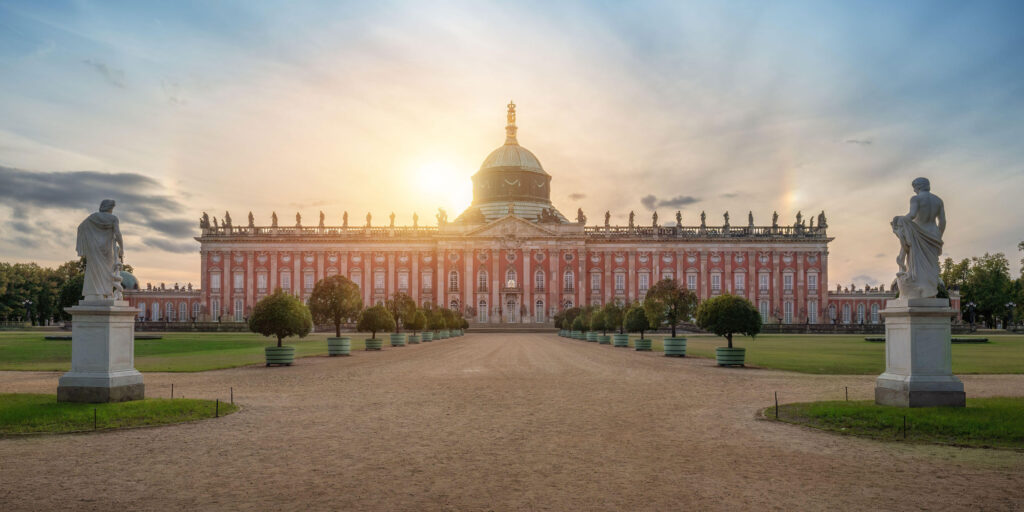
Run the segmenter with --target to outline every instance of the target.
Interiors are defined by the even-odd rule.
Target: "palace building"
[[[551,176],[533,153],[518,143],[515,104],[508,105],[505,143],[489,154],[473,177],[473,203],[453,221],[439,210],[436,226],[420,226],[415,215],[411,226],[395,226],[393,213],[385,225],[376,225],[368,213],[364,225],[349,225],[347,211],[340,226],[325,225],[323,212],[317,225],[305,225],[297,213],[294,225],[279,226],[275,212],[270,226],[257,226],[250,212],[247,226],[234,226],[228,213],[221,224],[204,214],[200,224],[201,290],[175,290],[174,298],[163,299],[169,290],[138,290],[126,295],[133,305],[148,304],[148,319],[161,320],[159,303],[187,306],[192,321],[243,321],[257,301],[278,288],[307,299],[318,279],[344,274],[362,289],[364,304],[380,303],[395,292],[406,292],[420,305],[437,304],[460,311],[471,321],[483,323],[544,323],[561,308],[642,300],[648,288],[661,279],[676,279],[703,299],[726,292],[746,296],[770,323],[879,323],[876,312],[892,293],[828,293],[828,233],[824,212],[806,222],[799,213],[793,225],[779,225],[775,214],[771,225],[755,225],[751,213],[741,225],[731,225],[726,212],[721,225],[708,225],[702,212],[699,225],[684,226],[679,212],[672,221],[660,222],[656,213],[642,225],[631,211],[629,225],[611,225],[608,212],[603,223],[589,224],[581,209],[571,221],[550,202]],[[846,311],[863,311],[857,319]],[[180,310],[171,320],[185,318]]]

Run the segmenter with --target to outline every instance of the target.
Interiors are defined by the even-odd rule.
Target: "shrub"
[[[360,316],[357,328],[361,331],[367,331],[371,332],[371,338],[376,340],[376,332],[381,331],[387,331],[393,329],[395,322],[390,312],[383,305],[378,305],[365,309]]]
[[[640,339],[644,339],[644,331],[650,327],[650,323],[642,306],[638,302],[628,309],[625,316],[625,328],[630,332],[640,332]]]
[[[605,320],[607,330],[616,330],[622,335],[626,309],[618,304],[614,301],[611,301],[604,306],[601,310]]]
[[[421,309],[416,309],[414,314],[405,322],[405,327],[411,330],[415,333],[424,329],[427,324],[427,317],[425,311]]]
[[[444,317],[441,308],[433,308],[426,310],[426,312],[428,329],[435,331],[443,329],[445,324],[444,321]]]
[[[595,331],[599,331],[603,334],[606,334],[608,327],[607,321],[605,316],[602,310],[597,310],[591,315],[590,322],[590,330]]]
[[[697,325],[702,328],[727,339],[729,348],[732,348],[732,334],[741,334],[754,337],[760,332],[762,323],[760,314],[754,306],[745,298],[727,294],[711,298],[703,302],[697,309]]]
[[[673,279],[663,279],[649,289],[643,302],[643,307],[652,329],[656,329],[664,322],[670,326],[672,338],[676,337],[676,328],[679,323],[691,317],[698,301],[697,296],[691,291],[683,287]]]
[[[312,330],[312,316],[308,307],[296,297],[279,289],[272,294],[260,300],[254,307],[248,322],[248,326],[251,331],[265,336],[277,336],[277,346],[281,347],[283,338],[292,336],[305,337]]]
[[[415,302],[408,294],[401,292],[396,292],[386,301],[385,306],[391,314],[395,321],[395,325],[394,329],[396,333],[400,332],[401,327],[406,324],[409,319],[415,314],[417,310]]]
[[[359,314],[363,305],[360,291],[357,285],[346,277],[337,275],[322,280],[316,283],[309,300],[309,306],[313,318],[318,324],[331,323],[335,326],[336,337],[340,337],[342,323],[353,321]]]
[[[573,331],[582,331],[585,329],[585,325],[581,316],[577,316],[572,322],[571,326]]]

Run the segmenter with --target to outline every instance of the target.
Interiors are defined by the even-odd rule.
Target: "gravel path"
[[[767,370],[717,368],[711,360],[671,358],[539,334],[470,334],[462,338],[337,358],[306,358],[287,368],[249,367],[193,374],[146,374],[148,396],[167,396],[172,382],[177,396],[227,399],[230,386],[244,410],[225,418],[175,426],[116,432],[0,440],[0,510],[117,510],[255,509],[276,510],[660,510],[756,508],[785,510],[956,509],[1019,510],[1024,506],[1024,453],[905,445],[843,437],[757,419],[757,410],[771,404],[773,390],[786,402],[842,398],[844,385],[850,387],[851,400],[871,397],[874,377],[805,375]],[[969,396],[1015,395],[1024,391],[1024,376],[966,376]],[[0,391],[55,392],[58,373],[0,372]]]

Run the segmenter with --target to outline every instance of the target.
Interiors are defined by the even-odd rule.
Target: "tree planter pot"
[[[422,333],[422,341],[425,342],[429,342],[433,341],[434,337],[434,333],[431,331],[425,331],[423,332]]]
[[[448,330],[442,330],[438,332],[437,340],[438,339],[446,339],[451,337],[450,331]]]
[[[687,338],[678,338],[666,337],[663,342],[664,346],[664,355],[670,357],[685,357],[686,353],[687,342]]]
[[[328,356],[350,356],[351,346],[351,337],[329,337],[327,340]]]
[[[402,333],[391,333],[390,338],[391,346],[396,347],[402,347],[406,345],[406,334]]]
[[[652,351],[651,344],[651,339],[647,338],[642,339],[640,338],[634,338],[634,346],[636,351]]]
[[[591,342],[597,342],[597,339],[598,333],[594,331],[588,331],[585,333],[585,337],[586,341]]]
[[[408,336],[408,343],[411,344],[419,344],[420,342],[420,336],[417,334],[412,334]]]
[[[716,361],[719,366],[745,366],[745,348],[741,347],[735,347],[731,348],[727,347],[716,347]]]
[[[606,345],[612,344],[611,343],[611,336],[607,335],[600,335],[599,334],[598,339],[599,344]]]
[[[559,330],[559,336],[562,337],[567,337],[567,331],[563,329],[561,330]]]
[[[370,338],[365,340],[365,350],[369,351],[373,350],[378,351],[382,349],[383,339]]]
[[[284,365],[289,366],[293,364],[294,360],[295,348],[291,346],[283,346],[279,347],[275,346],[270,346],[265,348],[265,357],[267,366],[276,365]]]
[[[577,331],[573,330],[575,331],[571,331],[571,338],[574,339],[580,340],[584,339],[584,336],[582,331]]]
[[[629,338],[628,334],[613,334],[613,346],[619,348],[629,348]]]

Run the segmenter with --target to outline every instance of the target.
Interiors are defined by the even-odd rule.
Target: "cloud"
[[[726,198],[735,198],[739,196],[741,194],[733,192],[729,192],[731,193],[724,193],[719,197]]]
[[[163,194],[165,187],[154,179],[137,173],[103,173],[92,171],[32,172],[14,168],[0,166],[0,202],[14,205],[16,219],[20,215],[25,216],[26,207],[45,209],[70,209],[96,211],[101,200],[111,198],[116,200],[122,223],[144,226],[161,234],[177,238],[194,234],[194,222],[180,216],[185,206],[172,196]]]
[[[649,195],[642,198],[641,201],[645,208],[652,210],[655,208],[657,199],[654,195]]]
[[[847,139],[844,143],[850,144],[854,144],[864,146],[870,145],[873,143],[873,139]]]
[[[174,253],[197,253],[199,248],[195,242],[176,242],[165,239],[153,238],[144,238],[143,243],[147,246]]]
[[[653,210],[657,207],[661,207],[678,208],[686,205],[695,203],[700,201],[700,199],[690,196],[679,196],[669,199],[658,200],[656,196],[651,194],[641,198],[641,203],[649,210]]]
[[[567,197],[572,200],[580,200],[585,198],[586,196],[585,194],[576,192],[578,193],[572,193]]]
[[[161,80],[161,88],[168,102],[175,105],[185,104],[186,102],[181,93],[181,87],[179,83],[166,80]]]
[[[851,278],[854,284],[862,283],[867,286],[875,286],[882,283],[871,276],[865,274],[861,274],[855,276]]]
[[[125,88],[124,78],[124,74],[123,70],[109,67],[104,63],[87,59],[82,61],[85,64],[103,76],[109,84],[119,88]]]
[[[875,258],[881,258],[885,257],[885,253],[877,253],[875,256]]]

